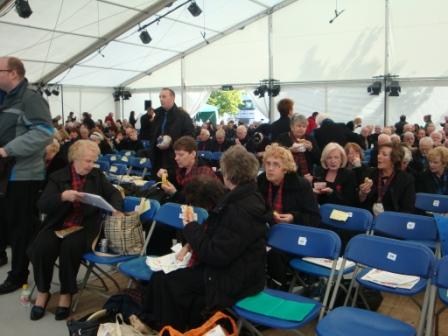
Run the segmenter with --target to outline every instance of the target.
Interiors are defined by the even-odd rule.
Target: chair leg
[[[78,293],[75,300],[74,300],[72,308],[72,312],[75,312],[81,296],[83,292],[87,285],[88,280],[93,269],[94,265],[95,264],[89,263],[87,267],[87,270],[85,275],[82,281],[79,292]]]
[[[110,280],[112,281],[112,282],[116,287],[119,292],[121,289],[117,281],[105,271],[95,264],[94,263],[93,267],[102,274]]]

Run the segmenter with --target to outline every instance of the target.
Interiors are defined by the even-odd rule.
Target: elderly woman
[[[100,231],[102,213],[99,208],[82,203],[84,192],[99,195],[106,199],[116,210],[118,216],[122,207],[122,198],[118,190],[113,187],[99,170],[93,167],[100,152],[97,144],[89,140],[78,140],[69,148],[69,159],[70,165],[50,175],[48,182],[38,203],[39,209],[47,215],[43,227],[30,247],[28,253],[33,266],[34,276],[38,292],[35,304],[31,310],[30,319],[37,320],[44,316],[46,306],[50,298],[49,292],[53,274],[54,263],[59,257],[59,266],[60,292],[59,303],[55,313],[56,320],[62,320],[69,316],[72,295],[77,292],[76,279],[82,255],[91,249],[92,243]],[[67,229],[76,227],[83,228],[63,238],[58,238],[55,233],[56,230]]]
[[[347,157],[343,147],[336,143],[331,142],[327,144],[322,152],[321,163],[322,169],[317,169],[314,175],[313,191],[317,195],[319,204],[331,203],[352,206],[356,206],[356,178],[354,172],[346,168],[347,162]]]
[[[281,134],[278,138],[278,142],[282,145],[290,149],[297,167],[297,172],[302,176],[306,178],[310,181],[313,181],[311,176],[313,164],[319,164],[320,151],[316,142],[313,138],[305,134],[307,129],[308,121],[306,117],[296,113],[291,117],[290,128],[290,132]]]
[[[345,152],[347,156],[347,168],[351,170],[355,173],[356,177],[356,185],[359,185],[364,177],[368,173],[369,167],[362,162],[364,159],[364,153],[361,147],[357,143],[349,142],[344,147]]]
[[[418,148],[413,154],[413,159],[411,165],[411,166],[417,173],[418,174],[422,173],[427,170],[428,166],[427,154],[428,154],[430,150],[434,147],[434,143],[431,137],[427,136],[429,137],[424,137],[420,139],[418,146]]]
[[[269,221],[271,224],[282,223],[292,223],[312,226],[316,227],[320,225],[320,216],[317,202],[313,194],[310,183],[304,178],[296,175],[296,166],[290,151],[276,144],[273,144],[266,147],[263,158],[264,172],[258,176],[258,187],[265,200],[267,206],[272,212]],[[268,274],[271,280],[267,285],[271,287],[282,287],[287,288],[288,276],[288,269],[289,257],[285,254],[275,250],[271,250],[268,254]]]
[[[447,169],[448,163],[448,149],[444,147],[440,146],[430,150],[427,156],[429,164],[429,169],[417,178],[416,187],[417,191],[420,192],[436,194],[448,195],[448,173]]]
[[[403,148],[399,145],[389,144],[384,144],[379,146],[378,151],[378,166],[372,170],[370,174],[359,187],[359,199],[363,207],[371,211],[376,215],[384,211],[392,211],[414,213],[415,195],[414,178],[409,174],[401,170],[402,163],[404,156]]]
[[[169,324],[182,331],[195,327],[203,322],[204,316],[218,309],[230,308],[239,300],[247,296],[255,295],[264,288],[265,278],[266,248],[265,244],[267,211],[262,197],[257,190],[256,179],[259,166],[257,159],[241,145],[235,145],[223,154],[220,164],[223,173],[225,186],[230,190],[209,213],[207,225],[200,225],[194,221],[194,215],[186,210],[183,217],[184,223],[183,236],[192,249],[196,259],[195,265],[189,268],[177,270],[165,276],[165,280],[157,292],[151,279],[144,306],[143,320],[154,328],[158,329]],[[205,188],[198,188],[199,192]]]

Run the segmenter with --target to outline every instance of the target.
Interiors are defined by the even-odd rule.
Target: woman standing
[[[47,215],[41,230],[28,250],[28,254],[33,266],[34,276],[38,292],[35,304],[31,310],[30,316],[31,320],[38,320],[44,316],[46,306],[50,298],[49,292],[53,274],[54,263],[59,257],[59,277],[61,286],[58,306],[55,313],[55,320],[63,320],[69,316],[72,295],[77,292],[77,285],[76,280],[82,255],[91,249],[92,243],[100,231],[102,214],[100,208],[81,203],[84,192],[91,193],[102,196],[117,210],[115,215],[121,215],[122,204],[123,200],[118,190],[109,183],[102,172],[94,168],[94,164],[100,152],[97,144],[89,140],[78,140],[69,148],[69,159],[70,165],[50,175],[48,182],[38,203],[39,209]],[[77,226],[83,228],[63,238],[57,238],[55,230],[72,228]]]

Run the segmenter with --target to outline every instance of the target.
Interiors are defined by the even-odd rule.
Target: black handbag
[[[67,321],[67,325],[69,332],[69,336],[96,336],[99,328],[100,322],[98,321]]]

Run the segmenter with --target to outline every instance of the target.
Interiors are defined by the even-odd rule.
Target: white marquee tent
[[[406,114],[409,121],[421,123],[423,114],[432,114],[435,122],[448,114],[448,73],[446,33],[448,26],[448,1],[439,0],[195,0],[203,14],[194,18],[187,9],[191,1],[155,0],[28,0],[34,13],[27,19],[20,18],[13,8],[14,0],[0,0],[0,41],[3,55],[15,55],[25,60],[28,80],[61,89],[61,95],[48,97],[53,116],[73,111],[77,114],[87,111],[100,118],[112,111],[126,118],[131,110],[142,111],[144,99],[156,100],[161,87],[172,87],[177,93],[177,102],[193,114],[205,102],[211,90],[225,84],[244,89],[251,95],[262,79],[273,78],[281,81],[281,92],[273,101],[289,96],[296,101],[296,111],[307,115],[315,111],[327,112],[336,120],[347,120],[361,114],[367,123],[383,124],[386,101],[387,124],[394,123],[400,114]],[[373,77],[386,74],[396,75],[402,89],[399,97],[384,97],[384,84],[381,95],[368,95],[366,88],[374,81]],[[115,104],[111,93],[120,86],[132,91],[132,98]],[[142,44],[139,38],[139,27],[152,22],[147,29],[152,38],[151,44]],[[254,102],[263,113],[269,114],[268,99],[253,97]],[[341,14],[331,23],[336,11]]]

